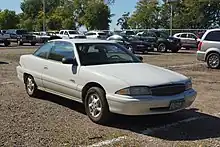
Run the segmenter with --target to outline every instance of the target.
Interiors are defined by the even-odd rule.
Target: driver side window
[[[50,51],[53,46],[54,42],[49,42],[45,44],[38,49],[33,55],[41,58],[47,59],[48,55]]]
[[[49,59],[56,61],[61,62],[63,58],[73,58],[75,57],[74,52],[73,46],[70,42],[62,41],[56,41],[54,46],[51,51],[48,58]]]

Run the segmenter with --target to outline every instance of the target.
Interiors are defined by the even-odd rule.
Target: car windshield
[[[76,31],[69,31],[69,34],[80,34]]]
[[[79,55],[80,61],[82,66],[96,65],[107,64],[128,63],[141,63],[141,62],[138,58],[125,48],[122,46],[116,43],[82,43],[80,44],[76,44],[76,47]]]

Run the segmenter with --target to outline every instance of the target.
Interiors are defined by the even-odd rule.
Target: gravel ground
[[[219,97],[220,93],[220,77],[219,70],[215,70],[207,69],[205,65],[196,61],[195,51],[182,51],[176,54],[168,53],[164,54],[156,53],[152,53],[143,56],[145,62],[156,65],[169,68],[170,69],[179,72],[192,78],[195,89],[198,91],[198,96],[191,108],[174,114],[154,116],[144,116],[132,117],[117,115],[113,116],[113,121],[103,126],[92,123],[85,114],[83,106],[79,103],[46,93],[42,93],[38,98],[29,98],[25,92],[23,84],[17,80],[15,69],[18,64],[20,55],[34,52],[36,47],[25,46],[19,47],[14,46],[9,48],[0,47],[0,139],[0,146],[37,146],[83,146],[92,145],[113,147],[114,146],[141,146],[148,146],[152,147],[161,146],[175,146],[186,147],[191,146],[196,147],[211,146],[220,146],[220,101]]]

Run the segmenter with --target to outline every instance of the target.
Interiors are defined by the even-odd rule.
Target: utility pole
[[[43,17],[43,30],[45,33],[46,29],[46,9],[45,0],[43,0],[43,14],[44,12]]]
[[[170,3],[170,7],[171,11],[170,14],[171,12],[170,17],[170,36],[172,36],[173,22],[173,7],[172,3]]]

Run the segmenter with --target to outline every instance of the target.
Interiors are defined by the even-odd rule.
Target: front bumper
[[[201,61],[205,61],[205,57],[206,53],[201,51],[197,51],[197,60]]]
[[[144,96],[134,97],[124,96],[113,94],[115,95],[108,95],[107,93],[107,99],[109,106],[110,111],[114,113],[126,115],[145,115],[162,114],[171,113],[179,111],[184,109],[190,106],[195,100],[197,93],[195,90],[192,89],[180,94],[172,96]],[[173,110],[169,109],[171,101],[173,101],[174,100],[183,100],[185,101],[181,107],[177,109]]]

